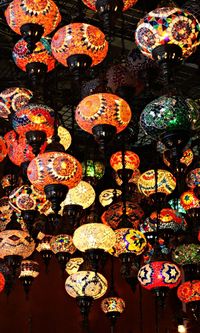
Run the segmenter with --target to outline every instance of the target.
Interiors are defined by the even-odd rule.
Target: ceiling
[[[0,297],[0,325],[2,333],[81,333],[81,317],[76,302],[66,294],[64,287],[64,278],[54,257],[51,262],[47,274],[43,264],[41,263],[41,272],[32,287],[28,300],[25,296],[19,280],[8,297],[3,293]],[[170,293],[165,306],[160,315],[160,332],[156,331],[155,324],[156,316],[154,299],[149,292],[141,290],[138,285],[134,293],[129,284],[120,276],[120,264],[116,259],[115,264],[115,283],[118,294],[125,299],[126,309],[117,324],[115,333],[177,333],[177,315],[181,308],[174,291]],[[73,124],[72,114],[78,98],[72,94],[73,86],[71,74],[62,65],[57,65],[56,69],[47,75],[44,88],[45,95],[45,103],[58,108],[60,117],[60,122],[70,130],[74,130],[74,147],[78,156],[84,157],[88,152],[84,149],[95,151],[96,146],[90,136],[83,133],[77,126]],[[156,7],[161,1],[138,0],[137,5],[126,12],[117,20],[109,57],[109,60],[95,70],[90,71],[87,76],[86,81],[96,78],[102,69],[105,70],[115,59],[128,54],[134,46],[134,33],[138,20],[143,17],[145,13]],[[30,82],[26,75],[16,67],[12,59],[12,49],[19,37],[7,25],[3,15],[4,10],[10,1],[0,0],[0,91],[11,86],[21,86],[30,87]],[[174,78],[177,87],[186,96],[200,100],[199,67],[200,52],[198,51],[177,69]],[[55,0],[60,9],[63,18],[61,26],[77,20],[81,12],[85,21],[100,27],[101,25],[96,14],[84,7],[80,8],[80,0]],[[150,70],[147,76],[142,74],[145,88],[138,97],[134,96],[134,103],[137,115],[141,112],[143,107],[150,101],[161,93],[159,78],[159,71],[155,69],[156,75]],[[129,147],[134,147],[141,157],[143,168],[150,163],[150,156],[153,145],[152,140],[146,136],[140,131],[139,136],[128,142]],[[94,301],[90,316],[90,333],[110,332],[109,322],[100,309],[100,301]],[[190,326],[189,333],[197,333],[199,326],[194,321]],[[110,274],[110,264],[109,259],[104,269],[108,278]],[[185,2],[184,0],[175,1],[181,7]],[[40,256],[36,259],[41,262]],[[5,168],[5,163],[0,169]],[[167,0],[161,2],[166,4]],[[115,141],[114,145],[120,142]]]

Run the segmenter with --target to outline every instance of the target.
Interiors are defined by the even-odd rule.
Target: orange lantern
[[[0,162],[2,162],[6,156],[7,154],[7,149],[6,145],[5,140],[4,138],[0,136]]]
[[[123,179],[123,171],[125,172],[126,170],[126,177],[127,175],[129,180],[132,177],[133,171],[139,167],[140,161],[139,156],[135,153],[131,151],[125,151],[123,157],[123,153],[120,151],[118,151],[111,156],[110,160],[110,164],[113,169],[117,172],[121,179],[122,177]],[[125,167],[125,170],[122,168]],[[124,158],[124,162],[123,161]]]

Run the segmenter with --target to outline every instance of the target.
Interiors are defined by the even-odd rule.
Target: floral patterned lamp
[[[76,121],[81,128],[88,133],[93,134],[95,139],[99,144],[102,151],[105,147],[105,144],[111,140],[115,134],[120,132],[126,128],[131,119],[131,111],[129,105],[121,98],[113,94],[106,93],[100,94],[90,95],[83,99],[77,106],[75,115]]]
[[[87,68],[91,66],[95,66],[103,61],[107,54],[108,48],[108,43],[105,39],[105,35],[96,27],[88,24],[82,23],[72,23],[59,29],[52,38],[51,47],[53,55],[61,64],[68,67],[74,74],[74,78],[79,78],[80,71]]]
[[[22,35],[24,39],[28,44],[28,48],[31,52],[35,49],[35,44],[39,41],[41,37],[50,34],[57,26],[61,22],[61,17],[58,8],[55,3],[51,0],[40,1],[38,0],[13,0],[6,9],[5,14],[6,20],[11,29],[17,33]]]

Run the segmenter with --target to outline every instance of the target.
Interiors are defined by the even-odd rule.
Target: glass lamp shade
[[[141,267],[138,273],[138,279],[141,285],[146,289],[151,290],[166,287],[170,289],[177,287],[181,280],[181,272],[177,265],[167,261],[154,261]]]
[[[52,136],[54,132],[54,110],[45,105],[32,103],[22,108],[15,113],[12,119],[12,124],[13,128],[19,135],[24,136],[25,136],[27,132],[32,131],[41,131],[46,133],[47,138]]]
[[[65,286],[66,291],[70,296],[75,298],[84,296],[87,297],[92,297],[93,299],[97,299],[103,296],[107,290],[107,281],[104,276],[99,273],[97,273],[93,271],[78,271],[78,272],[71,275],[66,279]]]
[[[5,139],[8,151],[8,156],[12,163],[19,166],[24,162],[31,161],[35,156],[33,153],[32,147],[31,146],[27,144],[26,138],[24,136],[17,138],[17,135],[15,131],[9,131],[4,137]],[[43,153],[46,147],[46,141],[41,147],[40,151]]]
[[[137,230],[130,228],[122,228],[115,230],[116,240],[115,246],[112,248],[111,252],[113,255],[118,257],[119,255],[127,253],[131,253],[136,255],[140,255],[144,250],[147,244],[146,238],[145,237],[143,233]]]
[[[7,155],[7,148],[6,143],[4,138],[0,136],[0,162],[2,162]]]
[[[102,222],[106,225],[109,225],[111,228],[116,229],[120,226],[120,223],[123,223],[123,202],[120,201],[111,205],[102,215],[101,218]],[[129,201],[127,201],[126,204],[126,216],[128,220],[133,226],[136,230],[138,227],[139,223],[142,218],[144,214],[144,213],[140,206],[139,205]]]
[[[200,280],[191,280],[193,281],[188,281],[183,283],[178,287],[177,294],[178,298],[182,301],[180,302],[187,303],[196,301],[200,301]]]
[[[182,97],[178,96],[172,96],[170,97],[166,96],[162,96],[147,104],[147,105],[142,112],[140,118],[140,124],[144,131],[155,140],[159,140],[161,136],[167,132],[172,131],[181,131],[185,130],[187,132],[191,130],[192,124],[192,120],[190,114],[190,109],[185,101]]]
[[[28,48],[28,45],[24,39],[20,39],[15,45],[12,53],[13,59],[15,63],[21,70],[26,71],[27,71],[27,65],[31,64],[32,63],[41,63],[45,65],[48,72],[54,69],[55,67],[55,58],[52,56],[50,44],[48,42],[45,38],[41,38],[41,40],[40,41],[36,43],[36,47],[32,53],[31,54]]]
[[[36,261],[30,260],[22,260],[20,269],[20,273],[19,278],[23,278],[28,277],[36,278],[39,274],[39,265]]]
[[[29,90],[25,88],[19,87],[12,87],[6,89],[0,93],[0,117],[7,119],[8,119],[9,114],[15,112],[24,106],[28,104],[31,98],[33,97],[33,93]]]
[[[126,11],[127,10],[136,4],[137,0],[124,0],[122,1],[123,3],[123,11]],[[98,1],[94,0],[82,0],[85,5],[94,11],[96,11],[96,2]]]
[[[179,8],[164,7],[162,8],[158,8],[148,13],[143,19],[139,21],[138,26],[136,30],[135,37],[136,43],[139,48],[144,55],[153,59],[152,53],[156,47],[168,44],[174,44],[181,48],[182,52],[182,57],[185,58],[191,55],[196,49],[199,44],[199,32],[200,28],[199,23],[195,17],[187,11]]]
[[[70,56],[77,55],[84,55],[89,57],[92,61],[92,66],[96,65],[102,62],[106,56],[108,51],[108,43],[103,32],[95,26],[83,23],[72,23],[59,29],[54,35],[52,39],[51,46],[52,51],[53,55],[57,60],[60,63],[65,66],[68,66],[68,60]]]
[[[138,168],[140,164],[140,160],[138,155],[135,153],[131,151],[125,151],[124,156],[125,168],[128,169],[134,170]],[[110,159],[110,164],[111,166],[116,172],[123,169],[123,163],[122,152],[120,151],[113,154]]]
[[[182,157],[180,159],[180,163],[185,165],[187,167],[192,163],[193,159],[193,153],[191,149],[188,149],[184,151]],[[171,165],[170,154],[170,150],[165,150],[163,154],[163,161],[169,168]]]
[[[84,259],[81,257],[78,257],[74,258],[70,258],[68,262],[66,264],[66,269],[65,269],[69,276],[70,275],[71,275],[78,272],[82,263],[84,262]]]
[[[113,94],[107,93],[102,93],[104,94],[98,93],[100,94],[94,94],[86,97],[77,105],[76,111],[75,118],[76,116],[76,121],[81,128],[85,131],[91,134],[93,133],[93,127],[97,125],[111,125],[115,127],[117,134],[126,128],[131,119],[131,110],[129,106],[126,101],[119,97]]]
[[[29,23],[40,25],[45,29],[43,35],[45,36],[51,33],[57,26],[61,22],[61,17],[58,8],[55,3],[51,0],[40,1],[36,0],[26,1],[28,0],[13,0],[9,5],[5,11],[5,15],[7,23],[13,31],[14,31],[18,34],[21,34],[20,28],[24,25]]]
[[[52,237],[53,236],[49,235],[42,234],[40,238],[39,237],[39,242],[36,248],[37,252],[40,252],[38,253],[45,251],[51,251],[51,247],[50,242]]]
[[[0,271],[0,291],[1,293],[4,289],[5,285],[5,280],[4,276]]]
[[[160,169],[158,169],[157,172],[157,191],[158,193],[162,193],[166,195],[172,193],[176,186],[176,180],[174,176],[168,171]],[[149,170],[145,172],[139,177],[138,184],[138,190],[146,196],[149,196],[155,193],[156,193],[156,179],[155,170]]]
[[[122,298],[118,297],[108,297],[104,299],[103,299],[101,303],[101,307],[102,311],[106,314],[112,313],[114,312],[123,313],[125,309],[125,302]]]
[[[60,139],[60,144],[63,145],[64,149],[66,150],[70,147],[72,140],[70,133],[67,129],[62,126],[58,126],[58,135]],[[51,143],[52,142],[51,138],[49,138],[48,141],[48,143]]]
[[[128,179],[128,183],[133,183],[137,184],[139,178],[141,174],[139,169],[135,169],[135,171],[134,169],[132,175],[130,179]],[[121,186],[123,184],[123,180],[119,177],[117,173],[113,176],[115,176],[115,180],[117,184],[117,185]]]
[[[183,230],[184,230],[187,224],[183,216],[182,215],[177,213],[177,211],[170,208],[165,208],[160,211],[158,218],[159,218],[159,229],[161,230],[166,229],[170,229],[176,232]],[[146,218],[144,222],[140,224],[140,230],[144,232],[156,232],[157,230],[157,212],[152,212],[154,213],[151,213],[150,217]]]
[[[107,189],[103,191],[102,191],[99,196],[99,201],[103,207],[105,207],[111,204],[115,198],[115,197],[119,197],[122,194],[121,190],[115,189]]]
[[[0,198],[0,231],[1,231],[5,230],[6,226],[10,221],[12,216],[13,210],[9,202],[9,198],[7,196],[3,196],[5,197]]]
[[[200,168],[196,168],[189,172],[186,178],[186,183],[188,187],[194,189],[195,187],[200,185]]]
[[[182,266],[190,264],[199,264],[200,262],[200,244],[194,244],[190,243],[192,244],[186,244],[178,245],[174,251],[173,250],[172,258],[174,262]]]
[[[115,245],[116,237],[114,232],[110,227],[100,223],[89,223],[81,226],[76,229],[73,236],[73,242],[76,248],[82,252],[84,252],[91,249],[101,249],[108,252],[111,248]]]
[[[64,252],[72,254],[76,251],[75,245],[74,247],[72,236],[65,234],[59,234],[61,235],[53,236],[51,239],[50,244],[52,252],[55,254],[62,252]]]
[[[94,178],[100,180],[103,176],[105,172],[105,167],[103,163],[99,161],[87,160],[83,162],[82,161],[83,177],[85,177]]]
[[[172,200],[168,201],[168,203],[172,209],[176,210],[179,214],[186,214],[186,212],[182,205],[181,206],[180,199],[174,198],[176,199],[170,199]]]
[[[186,211],[193,208],[200,208],[200,202],[198,198],[197,198],[192,190],[188,190],[188,191],[182,193],[180,197],[180,203],[181,205]]]
[[[21,230],[6,230],[1,232],[0,233],[0,258],[2,259],[7,256],[11,256],[15,255],[20,257],[25,258],[29,257],[33,252],[35,248],[35,244],[34,240],[30,237],[29,233]]]
[[[94,189],[89,183],[84,181],[80,181],[78,185],[68,191],[67,195],[65,199],[62,203],[61,206],[64,208],[65,205],[72,205],[70,204],[80,205],[85,209],[92,205],[95,200],[95,194],[96,196]]]
[[[76,186],[80,182],[82,175],[82,168],[80,163],[72,156],[68,154],[61,152],[45,152],[47,153],[40,154],[30,162],[27,171],[27,175],[29,180],[36,189],[42,191],[46,185],[53,184],[61,184],[67,186],[69,189]]]

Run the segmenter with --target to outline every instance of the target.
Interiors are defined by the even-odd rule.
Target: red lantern
[[[186,303],[197,301],[200,301],[200,280],[191,280],[193,281],[188,281],[181,284],[178,289],[177,291],[177,295],[181,302]]]
[[[4,138],[0,136],[0,162],[2,162],[6,156],[7,154],[7,149]]]
[[[128,169],[134,170],[138,168],[140,163],[140,161],[139,156],[135,153],[131,151],[126,151],[125,150],[124,155],[125,168]],[[116,171],[123,169],[123,159],[122,152],[120,151],[113,154],[110,159],[110,164],[112,168]]]
[[[4,276],[0,271],[0,291],[1,293],[4,289],[5,285],[5,280]]]

